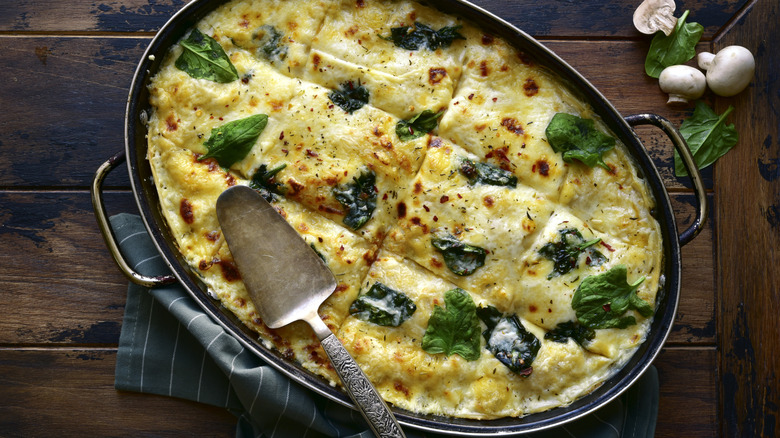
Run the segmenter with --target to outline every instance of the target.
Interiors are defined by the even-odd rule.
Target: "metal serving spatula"
[[[222,193],[217,201],[216,207],[218,219],[229,248],[249,294],[265,324],[271,328],[278,328],[298,320],[306,321],[313,329],[353,401],[378,437],[405,437],[394,416],[371,383],[335,335],[331,332],[318,315],[318,309],[322,302],[334,292],[337,283],[332,273],[322,260],[303,239],[259,193],[247,186],[234,186]]]

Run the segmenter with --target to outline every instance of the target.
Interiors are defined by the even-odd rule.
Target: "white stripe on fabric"
[[[619,438],[620,436],[620,432],[613,424],[609,422],[604,420],[597,415],[597,413],[593,413],[593,417],[600,422],[607,425],[614,431],[616,436]]]
[[[242,348],[233,358],[231,362],[231,367],[230,372],[228,376],[228,383],[229,387],[227,397],[225,402],[225,406],[228,406],[231,393],[230,388],[232,385],[231,381],[234,370],[235,369],[234,364],[237,358],[244,350]]]
[[[192,318],[191,319],[187,324],[186,327],[189,331],[190,326],[194,321],[200,317],[205,316],[205,314],[204,313],[200,313]]]
[[[176,337],[174,345],[173,352],[171,358],[170,370],[169,391],[168,395],[172,397],[173,376],[174,378],[175,361],[178,343],[180,334],[181,324],[177,324],[177,328]]]
[[[219,332],[209,343],[206,347],[204,353],[202,360],[200,373],[198,387],[197,396],[197,400],[200,401],[200,396],[203,376],[203,372],[205,367],[206,354],[211,346],[224,332]]]
[[[278,418],[273,430],[271,434],[271,438],[275,438],[277,428],[286,411],[287,407],[288,407],[290,391],[290,387],[289,382],[286,386],[286,395],[284,405],[281,413]]]
[[[262,386],[262,384],[264,377],[264,368],[260,367],[260,376],[258,388],[253,401],[252,402],[249,409],[249,414],[253,416],[253,410],[255,403],[256,402]]]
[[[140,265],[149,261],[159,258],[161,258],[161,256],[162,255],[159,254],[155,255],[140,261],[134,267],[135,270],[137,270]]]
[[[144,374],[145,359],[145,355],[148,344],[150,329],[152,318],[154,306],[154,301],[152,301],[150,307],[147,325],[144,344],[141,360],[141,373],[139,385],[140,385],[140,392],[143,392]]]
[[[136,236],[148,234],[147,233],[144,229],[144,231],[139,231],[129,235],[123,238],[118,244],[121,246],[127,240]]]
[[[170,302],[167,307],[167,310],[170,311],[173,305],[180,300],[184,299],[187,297],[185,296],[181,296]]]

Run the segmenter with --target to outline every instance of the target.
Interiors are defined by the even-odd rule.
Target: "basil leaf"
[[[512,173],[506,170],[499,168],[487,163],[477,162],[471,160],[467,158],[462,158],[459,170],[461,174],[465,176],[469,181],[469,185],[482,184],[498,186],[516,187],[517,183],[517,177]]]
[[[372,285],[368,292],[358,297],[352,304],[349,309],[350,314],[362,320],[383,326],[391,326],[396,327],[408,319],[416,310],[416,306],[408,296],[385,285],[377,282]]]
[[[560,343],[564,343],[568,342],[568,338],[572,338],[576,343],[583,347],[591,341],[595,336],[594,330],[575,321],[568,321],[560,323],[552,330],[545,334],[545,339]]]
[[[239,78],[237,71],[227,55],[217,41],[194,28],[186,39],[181,41],[182,52],[175,62],[177,68],[187,73],[192,77],[198,79],[204,79],[220,83],[227,83],[232,82]]]
[[[431,110],[424,110],[424,111],[414,116],[408,120],[402,120],[397,123],[396,128],[396,135],[403,141],[409,141],[423,136],[437,127],[439,119],[443,113],[442,111],[435,113]]]
[[[483,266],[486,256],[486,251],[482,248],[464,243],[459,240],[454,236],[448,233],[440,233],[432,237],[432,245],[441,253],[448,268],[457,275],[466,276],[473,274],[476,269]]]
[[[603,154],[612,149],[616,143],[614,138],[596,129],[594,121],[565,113],[557,113],[552,118],[545,131],[549,143],[553,150],[562,153],[563,161],[570,162],[576,159],[591,167],[598,165],[607,170],[611,170],[602,159]]]
[[[215,158],[222,167],[228,168],[236,162],[241,160],[247,155],[254,145],[267,124],[268,116],[263,114],[257,114],[252,116],[230,122],[212,130],[209,139],[203,144],[208,148],[208,152],[198,159],[201,160],[208,158]]]
[[[483,333],[489,351],[502,363],[514,372],[524,377],[528,377],[533,371],[532,364],[536,357],[541,346],[541,342],[533,334],[526,330],[515,314],[505,317],[494,307],[489,306],[477,308],[477,316],[486,324],[487,328]]]
[[[577,228],[566,228],[558,231],[559,236],[559,240],[547,243],[538,251],[541,255],[553,261],[554,265],[552,272],[548,275],[547,279],[566,274],[578,266],[580,255],[586,253],[586,263],[590,266],[597,266],[603,264],[606,258],[602,253],[590,247],[602,241],[598,238],[586,242]]]
[[[436,305],[428,322],[428,326],[422,340],[422,349],[431,354],[443,353],[447,356],[457,354],[469,361],[477,360],[480,356],[480,348],[479,333],[480,327],[475,305],[470,295],[462,289],[456,288],[446,292],[444,297],[446,309]]]
[[[572,299],[572,306],[580,323],[592,329],[625,328],[636,323],[634,316],[621,316],[630,309],[636,310],[643,316],[647,317],[653,314],[653,307],[637,296],[636,291],[644,280],[643,276],[633,284],[627,284],[627,269],[625,265],[617,265],[608,271],[602,274],[586,277],[577,288]]]
[[[668,37],[662,32],[657,32],[651,42],[650,47],[645,62],[645,70],[647,75],[654,78],[658,78],[661,72],[667,67],[674,65],[684,64],[696,55],[695,47],[702,35],[703,31],[703,26],[698,23],[684,23],[690,11],[685,11],[678,20],[674,30]]]
[[[404,26],[391,28],[391,36],[387,39],[392,41],[398,47],[408,50],[415,51],[426,47],[430,50],[434,51],[439,48],[446,48],[450,46],[455,39],[464,39],[466,38],[457,31],[463,26],[450,26],[444,27],[436,31],[430,27],[416,21],[413,26]]]
[[[333,189],[334,196],[338,202],[348,210],[343,222],[355,231],[366,223],[371,217],[376,206],[377,192],[375,185],[376,176],[372,170],[365,168],[359,176],[353,178],[353,182],[337,187]]]
[[[720,116],[713,111],[707,104],[698,100],[692,116],[683,121],[679,130],[685,139],[693,154],[697,167],[701,169],[713,164],[716,160],[727,153],[738,142],[739,136],[733,124],[727,125],[725,121],[729,114],[735,109],[731,106]],[[680,176],[688,176],[687,172],[678,153],[675,150],[675,175]]]
[[[356,87],[352,81],[341,84],[340,90],[335,90],[328,94],[329,99],[335,104],[342,108],[346,112],[350,114],[359,109],[363,106],[368,103],[369,97],[369,93],[367,89],[359,83]]]
[[[286,164],[282,164],[272,169],[268,170],[266,164],[261,164],[255,172],[250,181],[249,186],[259,192],[268,202],[272,202],[276,201],[278,197],[277,195],[283,195],[284,184],[275,181],[275,175],[286,167]]]

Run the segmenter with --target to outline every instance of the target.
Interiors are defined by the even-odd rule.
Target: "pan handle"
[[[107,246],[114,260],[124,275],[132,282],[145,287],[153,287],[172,283],[176,281],[175,277],[171,275],[161,276],[148,276],[140,274],[133,270],[123,257],[110,226],[104,204],[102,194],[102,188],[105,177],[114,169],[126,159],[124,150],[106,160],[97,170],[91,188],[91,197],[94,211],[99,228]]]
[[[626,122],[631,126],[651,124],[663,130],[667,135],[678,152],[689,175],[693,183],[698,206],[694,223],[679,235],[679,242],[682,247],[695,238],[702,229],[708,217],[708,206],[705,188],[698,168],[695,163],[693,156],[686,141],[675,126],[667,119],[655,114],[638,114],[625,117]]]

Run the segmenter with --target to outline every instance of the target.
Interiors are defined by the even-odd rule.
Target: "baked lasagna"
[[[215,211],[216,198],[231,185],[248,185],[261,193],[325,261],[339,282],[333,294],[320,308],[320,314],[389,404],[417,413],[474,419],[518,417],[568,404],[593,390],[624,365],[646,337],[663,280],[660,228],[653,216],[654,200],[623,144],[611,133],[591,108],[543,65],[495,35],[464,20],[411,1],[335,0],[235,0],[219,6],[171,48],[149,85],[148,156],[165,218],[181,253],[212,295],[256,333],[264,344],[334,385],[340,383],[311,329],[302,321],[273,331],[264,325],[248,295],[221,232]]]

